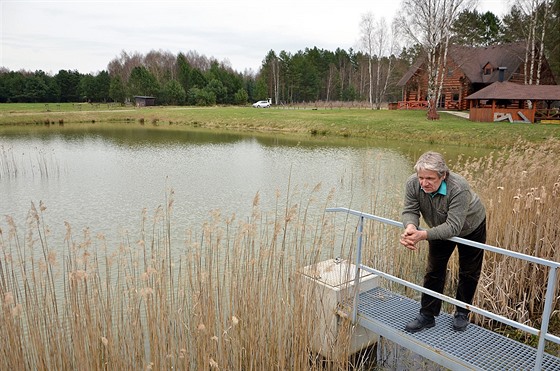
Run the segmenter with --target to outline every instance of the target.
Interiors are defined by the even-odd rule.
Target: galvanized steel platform
[[[415,318],[421,305],[416,301],[379,287],[367,291],[360,293],[358,304],[358,321],[360,325],[443,366],[453,370],[530,370],[534,368],[537,350],[529,346],[478,326],[471,323],[465,332],[457,332],[452,329],[452,316],[448,314],[442,314],[436,318],[436,326],[414,334],[403,331],[406,323]],[[560,370],[560,359],[549,354],[545,353],[542,364],[542,370]]]

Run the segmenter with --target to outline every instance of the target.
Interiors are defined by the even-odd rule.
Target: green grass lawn
[[[301,109],[285,108],[255,109],[251,107],[154,107],[135,108],[131,106],[125,107],[109,104],[70,104],[0,104],[0,125],[37,125],[44,126],[57,125],[74,126],[82,124],[111,125],[126,124],[149,125],[163,129],[168,128],[200,128],[245,131],[271,132],[321,137],[358,138],[397,140],[407,142],[440,143],[492,148],[511,145],[521,139],[531,142],[537,142],[550,138],[560,138],[560,125],[493,123],[478,123],[443,112],[440,119],[436,121],[427,121],[425,111],[376,110],[353,108]]]

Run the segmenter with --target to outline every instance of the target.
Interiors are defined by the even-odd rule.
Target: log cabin
[[[506,81],[520,84],[524,84],[525,76],[525,62],[526,42],[509,43],[484,47],[474,47],[454,45],[449,47],[447,63],[444,73],[443,89],[438,104],[438,109],[455,110],[467,110],[471,107],[469,101],[465,98],[498,81]],[[428,83],[427,71],[424,58],[420,58],[411,67],[400,80],[397,85],[402,87],[402,100],[396,106],[400,109],[426,109],[428,105],[427,99]],[[545,58],[541,67],[540,85],[556,85],[555,78]]]

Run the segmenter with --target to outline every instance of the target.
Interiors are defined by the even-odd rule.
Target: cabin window
[[[447,70],[447,76],[449,77],[453,76],[454,70],[450,68]]]
[[[452,100],[455,101],[459,101],[459,93],[455,92],[452,95]]]
[[[492,68],[490,67],[485,67],[484,70],[484,75],[490,75],[492,72]]]

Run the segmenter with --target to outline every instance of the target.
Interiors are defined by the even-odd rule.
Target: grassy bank
[[[493,148],[512,145],[520,139],[532,142],[540,142],[549,138],[560,138],[560,126],[499,123],[478,123],[443,112],[439,121],[427,121],[425,111],[372,110],[359,108],[316,108],[311,107],[299,109],[289,108],[255,109],[249,107],[215,107],[207,108],[185,107],[155,107],[139,108],[108,105],[72,104],[1,104],[0,109],[0,126],[21,125],[49,126],[54,125],[86,125],[111,123],[122,125],[151,125],[162,129],[201,128],[259,132],[280,133],[329,138],[355,138],[397,140],[414,143],[440,143]]]

